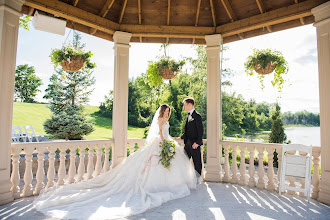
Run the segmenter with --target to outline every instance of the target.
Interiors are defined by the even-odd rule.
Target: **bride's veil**
[[[147,137],[146,142],[149,143],[153,141],[154,139],[154,138],[158,137],[159,133],[159,131],[158,120],[160,111],[160,107],[159,107],[156,112],[154,116],[151,124],[150,127]]]

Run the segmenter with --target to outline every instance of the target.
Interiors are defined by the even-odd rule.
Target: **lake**
[[[293,144],[302,144],[307,145],[320,146],[320,127],[288,127],[284,129],[287,136],[287,140],[291,140],[292,145]],[[239,140],[242,141],[257,142],[268,143],[268,139],[270,131],[266,131],[268,132],[260,132],[253,135],[245,135],[245,136],[241,138],[231,137],[226,137],[226,140],[230,140],[235,141]]]

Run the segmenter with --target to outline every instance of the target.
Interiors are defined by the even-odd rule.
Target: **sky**
[[[245,100],[254,99],[257,103],[266,102],[270,103],[279,102],[283,112],[289,111],[294,112],[306,110],[310,112],[319,113],[318,67],[317,60],[317,52],[316,29],[311,25],[306,25],[301,27],[295,28],[230,43],[223,45],[229,49],[223,51],[223,56],[229,60],[223,62],[223,68],[230,68],[233,74],[230,80],[234,85],[224,88],[224,90],[231,93],[242,94]],[[67,41],[72,41],[72,32],[67,28],[64,36],[36,30],[30,25],[30,32],[20,28],[19,32],[16,65],[27,64],[35,66],[36,73],[42,80],[43,84],[40,88],[41,92],[37,93],[37,101],[47,102],[43,99],[44,91],[48,85],[50,76],[55,72],[49,57],[52,49],[59,48]],[[269,48],[278,50],[282,52],[289,65],[289,73],[285,76],[286,82],[280,98],[276,88],[273,88],[270,82],[273,74],[268,75],[265,79],[265,89],[261,90],[259,81],[256,76],[247,76],[244,70],[244,63],[247,57],[252,54],[253,48]],[[90,98],[89,105],[98,106],[100,102],[104,101],[104,97],[113,87],[114,65],[114,44],[115,43],[82,33],[82,42],[86,44],[85,50],[91,50],[93,54],[92,61],[96,63],[97,67],[94,71],[96,82],[94,86],[94,91]],[[131,43],[129,62],[129,78],[135,78],[146,72],[148,65],[148,61],[153,61],[157,59],[157,56],[161,55],[160,44],[142,43]],[[175,59],[182,57],[195,57],[197,53],[191,45],[171,44],[168,50],[169,56]],[[190,67],[186,66],[187,73],[190,73]]]

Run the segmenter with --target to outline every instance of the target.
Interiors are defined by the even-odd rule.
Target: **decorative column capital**
[[[215,47],[219,46],[220,47],[222,43],[222,39],[221,34],[216,34],[212,35],[205,35],[205,38],[207,47]]]
[[[113,37],[115,44],[122,44],[129,45],[131,37],[132,37],[132,34],[127,32],[117,31],[116,31],[113,36]]]
[[[0,7],[6,6],[16,11],[20,12],[23,5],[25,1],[26,0],[0,0]]]
[[[315,18],[315,22],[314,26],[318,26],[320,24],[330,22],[330,1],[327,2],[322,4],[312,9],[311,11]]]

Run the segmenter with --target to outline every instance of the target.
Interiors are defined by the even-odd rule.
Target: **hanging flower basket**
[[[177,76],[185,62],[184,60],[178,61],[173,60],[166,56],[162,56],[158,61],[150,62],[148,68],[148,72],[147,70],[146,76],[148,84],[155,87],[158,86],[162,85],[164,83],[163,80],[170,80]]]
[[[73,56],[70,58],[62,61],[60,65],[61,65],[64,70],[71,72],[76,72],[83,68],[83,65],[84,67],[86,60],[82,57]]]
[[[163,79],[168,80],[173,79],[176,75],[177,77],[178,72],[174,72],[173,69],[168,68],[170,67],[166,67],[160,70],[159,71],[160,74]]]
[[[257,63],[255,64],[253,69],[255,69],[253,70],[259,74],[265,75],[269,74],[273,72],[276,66],[276,63],[270,63],[270,61],[264,69],[261,65],[262,64]]]
[[[280,51],[268,49],[254,49],[252,55],[248,56],[246,61],[244,64],[247,75],[252,76],[256,73],[258,73],[257,76],[261,84],[261,89],[265,88],[264,87],[263,78],[264,80],[265,75],[274,72],[274,77],[271,82],[273,87],[277,86],[279,92],[281,92],[283,85],[285,81],[283,75],[288,73],[289,68],[287,62]]]
[[[83,68],[86,65],[87,68],[93,68],[95,67],[95,63],[91,63],[90,60],[92,54],[90,51],[86,52],[81,48],[76,48],[70,45],[66,45],[68,46],[64,46],[60,49],[53,49],[51,54],[50,55],[51,60],[53,64],[54,64],[56,68],[59,64],[62,66],[63,70],[71,72],[76,72]]]

